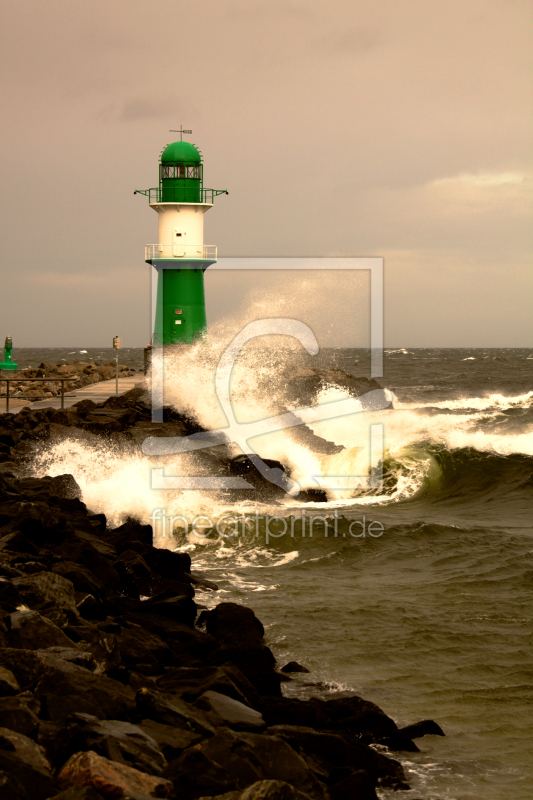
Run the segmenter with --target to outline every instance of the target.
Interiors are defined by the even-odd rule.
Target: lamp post
[[[113,347],[116,351],[116,395],[118,395],[118,382],[119,360],[118,362],[119,356],[118,351],[121,347],[121,339],[118,335],[113,338]]]

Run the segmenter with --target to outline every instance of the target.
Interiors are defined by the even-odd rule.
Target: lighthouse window
[[[186,169],[186,177],[189,178],[196,178],[196,179],[200,178],[200,166],[187,166]]]
[[[175,165],[169,166],[165,165],[161,165],[161,179],[172,178],[181,178],[185,177],[185,169],[183,165]]]

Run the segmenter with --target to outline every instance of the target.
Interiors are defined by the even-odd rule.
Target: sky
[[[204,185],[227,190],[205,217],[205,243],[217,245],[219,256],[379,256],[385,260],[385,344],[391,347],[533,347],[532,192],[532,3],[528,0],[207,0],[196,2],[129,0],[3,0],[0,30],[0,55],[3,100],[2,141],[0,340],[11,334],[15,347],[104,346],[118,333],[126,347],[144,346],[150,339],[150,267],[144,263],[144,245],[157,239],[157,216],[134,190],[156,186],[159,152],[175,137],[170,128],[192,128],[190,139],[204,153]],[[368,303],[367,285],[358,279],[350,289],[331,280],[304,288],[286,277],[206,272],[206,300],[210,324],[257,299],[257,292],[280,298],[287,314],[322,303],[322,317],[338,320]],[[354,346],[362,342],[361,325],[320,330],[323,345]]]

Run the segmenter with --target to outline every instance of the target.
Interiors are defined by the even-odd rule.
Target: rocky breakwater
[[[417,750],[410,736],[441,732],[435,723],[420,723],[403,731],[377,706],[354,695],[304,700],[284,698],[281,688],[288,676],[277,668],[276,659],[264,640],[264,628],[251,609],[228,602],[199,612],[194,600],[196,586],[216,592],[216,585],[191,572],[190,555],[153,548],[151,527],[130,519],[118,528],[108,528],[104,515],[91,513],[80,499],[80,491],[72,476],[20,478],[2,476],[0,487],[0,795],[7,800],[85,800],[162,797],[191,800],[202,797],[283,800],[365,800],[376,797],[375,787],[407,788],[401,763],[370,746],[376,743],[398,750]]]
[[[41,363],[38,368],[23,370],[3,377],[10,377],[10,396],[23,399],[26,397],[45,398],[60,395],[61,391],[61,383],[59,379],[69,379],[64,383],[66,393],[88,385],[113,378],[116,373],[116,363],[112,361],[106,363],[73,361],[72,363],[66,364]],[[137,374],[135,370],[119,363],[119,378]],[[5,396],[7,384],[3,382],[0,386],[0,395]],[[47,381],[31,381],[30,378],[47,378]]]
[[[285,696],[282,690],[292,672],[304,669],[293,663],[280,669],[264,637],[264,628],[251,609],[232,603],[220,603],[207,610],[194,603],[197,586],[216,595],[217,586],[191,571],[190,555],[154,547],[152,527],[131,519],[119,527],[109,527],[105,515],[91,512],[82,501],[80,489],[71,475],[32,477],[26,467],[32,452],[57,438],[82,436],[87,442],[105,437],[121,447],[137,450],[147,435],[178,436],[199,430],[193,419],[166,408],[164,425],[152,424],[150,405],[140,388],[97,405],[87,399],[64,411],[26,409],[0,417],[0,748],[0,796],[9,800],[100,800],[108,798],[196,800],[201,797],[238,800],[376,800],[376,788],[408,789],[402,766],[390,751],[417,751],[413,738],[442,732],[433,721],[418,722],[403,730],[376,705],[352,694],[304,699]],[[224,446],[206,450],[200,468],[231,475],[235,463]],[[278,491],[255,476],[259,492]]]

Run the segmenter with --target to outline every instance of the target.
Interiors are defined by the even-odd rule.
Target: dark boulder
[[[220,647],[209,656],[208,663],[218,665],[233,665],[245,675],[261,696],[281,696],[280,686],[282,679],[275,671],[276,660],[270,648],[264,646],[252,649]]]
[[[91,786],[101,793],[104,798],[117,798],[130,795],[134,797],[168,797],[172,789],[172,784],[163,778],[154,776],[118,762],[107,759],[91,751],[78,753],[72,756],[59,772],[57,779],[62,788],[74,787]]]
[[[76,531],[72,532],[69,538],[69,542],[76,543],[90,543],[102,556],[113,561],[117,555],[116,550],[108,540],[106,535],[102,536],[96,529],[86,511],[81,514],[76,514],[76,508],[69,508],[64,509],[73,517],[76,515]],[[74,504],[78,501],[60,500],[59,502],[63,508],[66,504]]]
[[[309,670],[295,661],[291,661],[282,667],[281,666],[281,671],[285,673],[309,673]]]
[[[77,712],[92,714],[100,718],[129,718],[136,705],[134,692],[128,687],[106,676],[93,674],[82,667],[63,662],[69,669],[49,671],[43,676],[35,688],[35,694],[44,706],[50,719],[60,721]],[[56,691],[59,684],[62,692]]]
[[[87,416],[91,412],[96,409],[97,405],[95,402],[89,399],[85,399],[73,404],[72,409],[75,409],[78,416],[82,418]]]
[[[127,407],[114,409],[109,408],[97,408],[89,411],[81,423],[84,429],[96,434],[103,435],[115,432],[120,432],[130,425],[134,424],[139,414],[133,409]]]
[[[324,730],[330,727],[330,719],[323,709],[325,702],[317,699],[305,700],[286,698],[277,698],[269,701],[264,708],[263,715],[268,725],[295,725]]]
[[[269,727],[267,733],[283,739],[304,759],[315,774],[329,786],[337,782],[355,770],[365,770],[371,777],[374,786],[380,781],[388,782],[392,786],[404,782],[404,774],[401,765],[364,744],[356,737],[312,728],[288,724]]]
[[[204,576],[196,572],[190,574],[191,580],[193,585],[205,591],[217,591],[219,588],[217,584],[211,581]]]
[[[51,423],[64,426],[75,427],[81,423],[82,416],[77,414],[77,410],[74,406],[68,408],[57,410],[50,418]]]
[[[143,719],[137,726],[154,740],[167,760],[169,762],[177,758],[184,750],[193,745],[206,738],[207,732],[204,734],[184,728],[180,728],[173,725],[166,725],[151,719]]]
[[[59,656],[62,660],[85,668],[90,671],[94,670],[96,666],[94,658],[91,652],[76,648],[74,644],[70,641],[70,646],[66,647],[62,646],[53,646],[43,649],[36,650],[39,654]]]
[[[405,751],[408,752],[419,752],[419,749],[412,739],[398,731],[379,736],[371,735],[371,739],[375,742],[386,746],[389,750],[397,752]],[[368,735],[362,738],[368,739]]]
[[[38,554],[38,547],[34,544],[19,531],[15,531],[8,533],[4,533],[0,538],[0,551],[19,553],[34,556]]]
[[[140,592],[136,577],[132,569],[125,563],[122,561],[118,560],[113,563],[121,583],[119,591],[124,595],[132,599],[140,600]]]
[[[107,519],[105,513],[89,513],[87,518],[91,525],[98,531],[102,533],[106,533],[107,523]]]
[[[150,613],[148,607],[141,613],[128,613],[123,615],[123,619],[127,622],[131,622],[154,634],[165,642],[171,650],[173,666],[183,666],[190,667],[203,665],[209,654],[217,648],[217,643],[215,639],[207,634],[200,631],[193,627],[166,617]]]
[[[134,767],[139,770],[159,775],[166,766],[167,762],[157,743],[148,733],[137,726],[121,720],[99,720],[93,715],[76,713],[69,720],[59,737],[63,742],[63,751],[61,757],[61,764],[77,752],[91,750],[108,759]]]
[[[149,393],[145,387],[141,385],[137,385],[123,394],[118,396],[114,395],[110,396],[104,403],[103,406],[113,408],[130,407],[138,407],[139,404],[150,403],[150,398]],[[151,412],[151,405],[147,405],[147,409]]]
[[[121,631],[116,637],[120,653],[122,663],[146,674],[160,674],[162,666],[169,666],[171,662],[171,653],[167,644],[156,635],[147,631],[140,626],[129,622],[126,626],[122,626]]]
[[[254,491],[244,488],[241,493],[249,500],[253,496],[262,501],[285,497],[290,477],[289,471],[281,462],[271,459],[260,459],[254,455],[243,454],[232,459],[229,464],[229,472],[231,476],[243,478],[246,482],[252,486]],[[262,461],[267,470],[268,478],[261,473],[253,461]],[[239,496],[236,491],[235,496]]]
[[[181,553],[175,552],[161,548],[149,547],[145,552],[144,559],[155,572],[162,577],[174,581],[191,583],[190,571],[191,565],[190,555],[187,553]]]
[[[331,800],[363,800],[379,800],[371,778],[365,770],[356,770],[346,777],[334,785],[329,787],[329,792]]]
[[[38,714],[40,710],[40,705],[29,692],[24,692],[17,696],[5,697],[0,698],[0,727],[14,731],[28,737],[36,737],[39,726],[39,721]]]
[[[143,725],[148,719],[166,726],[196,734],[201,738],[205,738],[214,734],[216,729],[203,711],[187,703],[178,697],[168,695],[145,687],[137,692],[137,715],[143,719]]]
[[[378,706],[355,695],[330,699],[323,707],[324,711],[329,717],[331,721],[331,727],[356,734],[366,734],[376,737],[381,737],[396,733],[398,729],[396,723],[381,710]]]
[[[3,697],[15,695],[20,692],[20,687],[12,671],[0,665],[0,696]]]
[[[345,768],[353,763],[353,754],[349,744],[340,736],[331,732],[317,731],[310,728],[287,725],[277,725],[268,728],[267,733],[283,739],[297,752],[304,758],[312,770],[324,781],[328,780],[333,771]]]
[[[158,616],[166,617],[175,622],[184,624],[193,627],[197,612],[195,603],[191,598],[181,594],[180,596],[172,597],[161,600],[155,598],[143,603],[137,608],[137,613],[146,613]]]
[[[25,791],[32,800],[45,800],[59,791],[59,786],[53,778],[50,765],[37,744],[24,735],[5,728],[0,728],[0,774],[3,772],[12,777],[21,784]]]
[[[117,553],[121,553],[130,547],[132,542],[140,542],[152,548],[153,543],[153,534],[151,525],[145,525],[133,519],[129,519],[120,526],[108,532],[106,536],[106,540],[115,547]]]
[[[117,639],[117,632],[120,633],[121,629],[120,625],[108,622],[107,618],[103,621],[93,620],[92,624],[80,617],[76,625],[70,625],[64,629],[73,642],[79,643],[82,648],[93,657],[95,664],[95,670],[100,674],[107,674],[121,666],[120,648]]]
[[[22,601],[18,592],[11,580],[4,579],[0,581],[0,603],[5,608],[10,607],[14,610],[22,604]],[[20,571],[18,570],[14,577],[21,577]]]
[[[177,574],[176,579],[171,579],[163,577],[152,568],[146,565],[150,571],[150,576],[143,576],[135,575],[136,584],[142,596],[154,602],[158,599],[161,600],[184,595],[192,599],[195,595],[195,590],[193,585],[188,579],[186,573]]]
[[[43,649],[56,646],[63,647],[74,647],[73,643],[63,632],[47,618],[42,616],[36,611],[18,611],[10,615],[11,626],[8,635],[9,647],[33,650]]]
[[[92,582],[103,587],[107,591],[120,589],[122,585],[119,575],[106,556],[102,551],[101,545],[96,540],[90,541],[84,540],[77,537],[77,540],[66,543],[56,550],[57,554],[61,556],[67,561],[75,563],[92,573]]]
[[[40,701],[44,715],[53,721],[61,721],[72,713],[78,712],[92,714],[100,718],[128,719],[136,705],[135,693],[128,687],[106,676],[92,673],[86,669],[63,659],[56,654],[8,648],[0,651],[0,663],[12,671],[22,688],[32,690],[36,698]]]
[[[266,726],[265,721],[259,712],[228,696],[209,690],[200,696],[196,701],[195,706],[207,712],[214,724],[218,726],[226,726],[234,730],[249,731],[262,731]]]
[[[18,488],[21,493],[32,498],[38,498],[55,497],[69,499],[80,499],[82,495],[81,488],[71,474],[66,473],[58,476],[45,476],[38,478],[23,478],[18,481]]]
[[[53,572],[71,581],[76,592],[83,592],[90,593],[100,598],[104,586],[99,577],[82,565],[69,561],[60,561],[52,566],[52,572]]]
[[[153,579],[153,572],[146,562],[139,553],[131,549],[123,551],[115,563],[122,562],[126,564],[132,571],[136,578],[144,578]]]
[[[262,695],[281,695],[279,678],[274,669],[276,661],[271,651],[263,642],[264,628],[251,609],[234,603],[223,603],[204,615],[207,632],[220,642],[221,647],[210,656],[209,661],[214,664],[234,663],[242,673],[243,672]]]
[[[221,603],[205,615],[206,630],[223,645],[233,648],[252,649],[263,646],[264,627],[251,609],[234,603]]]
[[[302,489],[297,496],[297,498],[300,502],[311,503],[324,503],[328,501],[328,497],[326,491],[321,489],[312,487],[313,488]]]
[[[205,666],[197,668],[183,668],[171,669],[157,680],[157,686],[161,691],[176,693],[186,701],[191,702],[195,700],[206,691],[214,691],[239,701],[257,710],[261,710],[262,702],[256,691],[247,678],[234,667],[228,666],[221,667]]]
[[[67,622],[77,618],[76,605],[73,585],[68,579],[51,572],[44,571],[35,574],[13,579],[13,583],[17,590],[22,600],[30,609],[39,611],[53,622],[61,626]]]
[[[443,736],[445,735],[441,727],[437,723],[432,720],[425,720],[399,729],[399,733],[411,739],[420,738],[426,735],[436,735]]]
[[[17,531],[39,548],[46,544],[57,545],[63,543],[68,531],[65,518],[58,508],[39,499],[32,502],[21,501],[9,522],[1,531],[3,536]]]
[[[188,800],[205,794],[204,787],[194,782],[199,768],[222,783],[222,791],[229,791],[233,789],[243,789],[259,780],[271,779],[289,782],[298,789],[316,800],[324,800],[327,796],[322,786],[302,758],[284,741],[276,737],[253,733],[231,733],[227,731],[202,742],[186,751],[175,761],[170,764],[164,774],[173,780],[177,795]],[[223,764],[222,774],[215,768]],[[209,792],[220,794],[221,790]]]
[[[225,764],[221,764],[199,749],[199,744],[187,749],[176,759],[170,764],[164,774],[172,780],[175,790],[176,796],[183,800],[195,800],[195,798],[204,798],[217,796],[240,788],[239,778],[227,769]],[[254,782],[253,773],[247,783]]]

